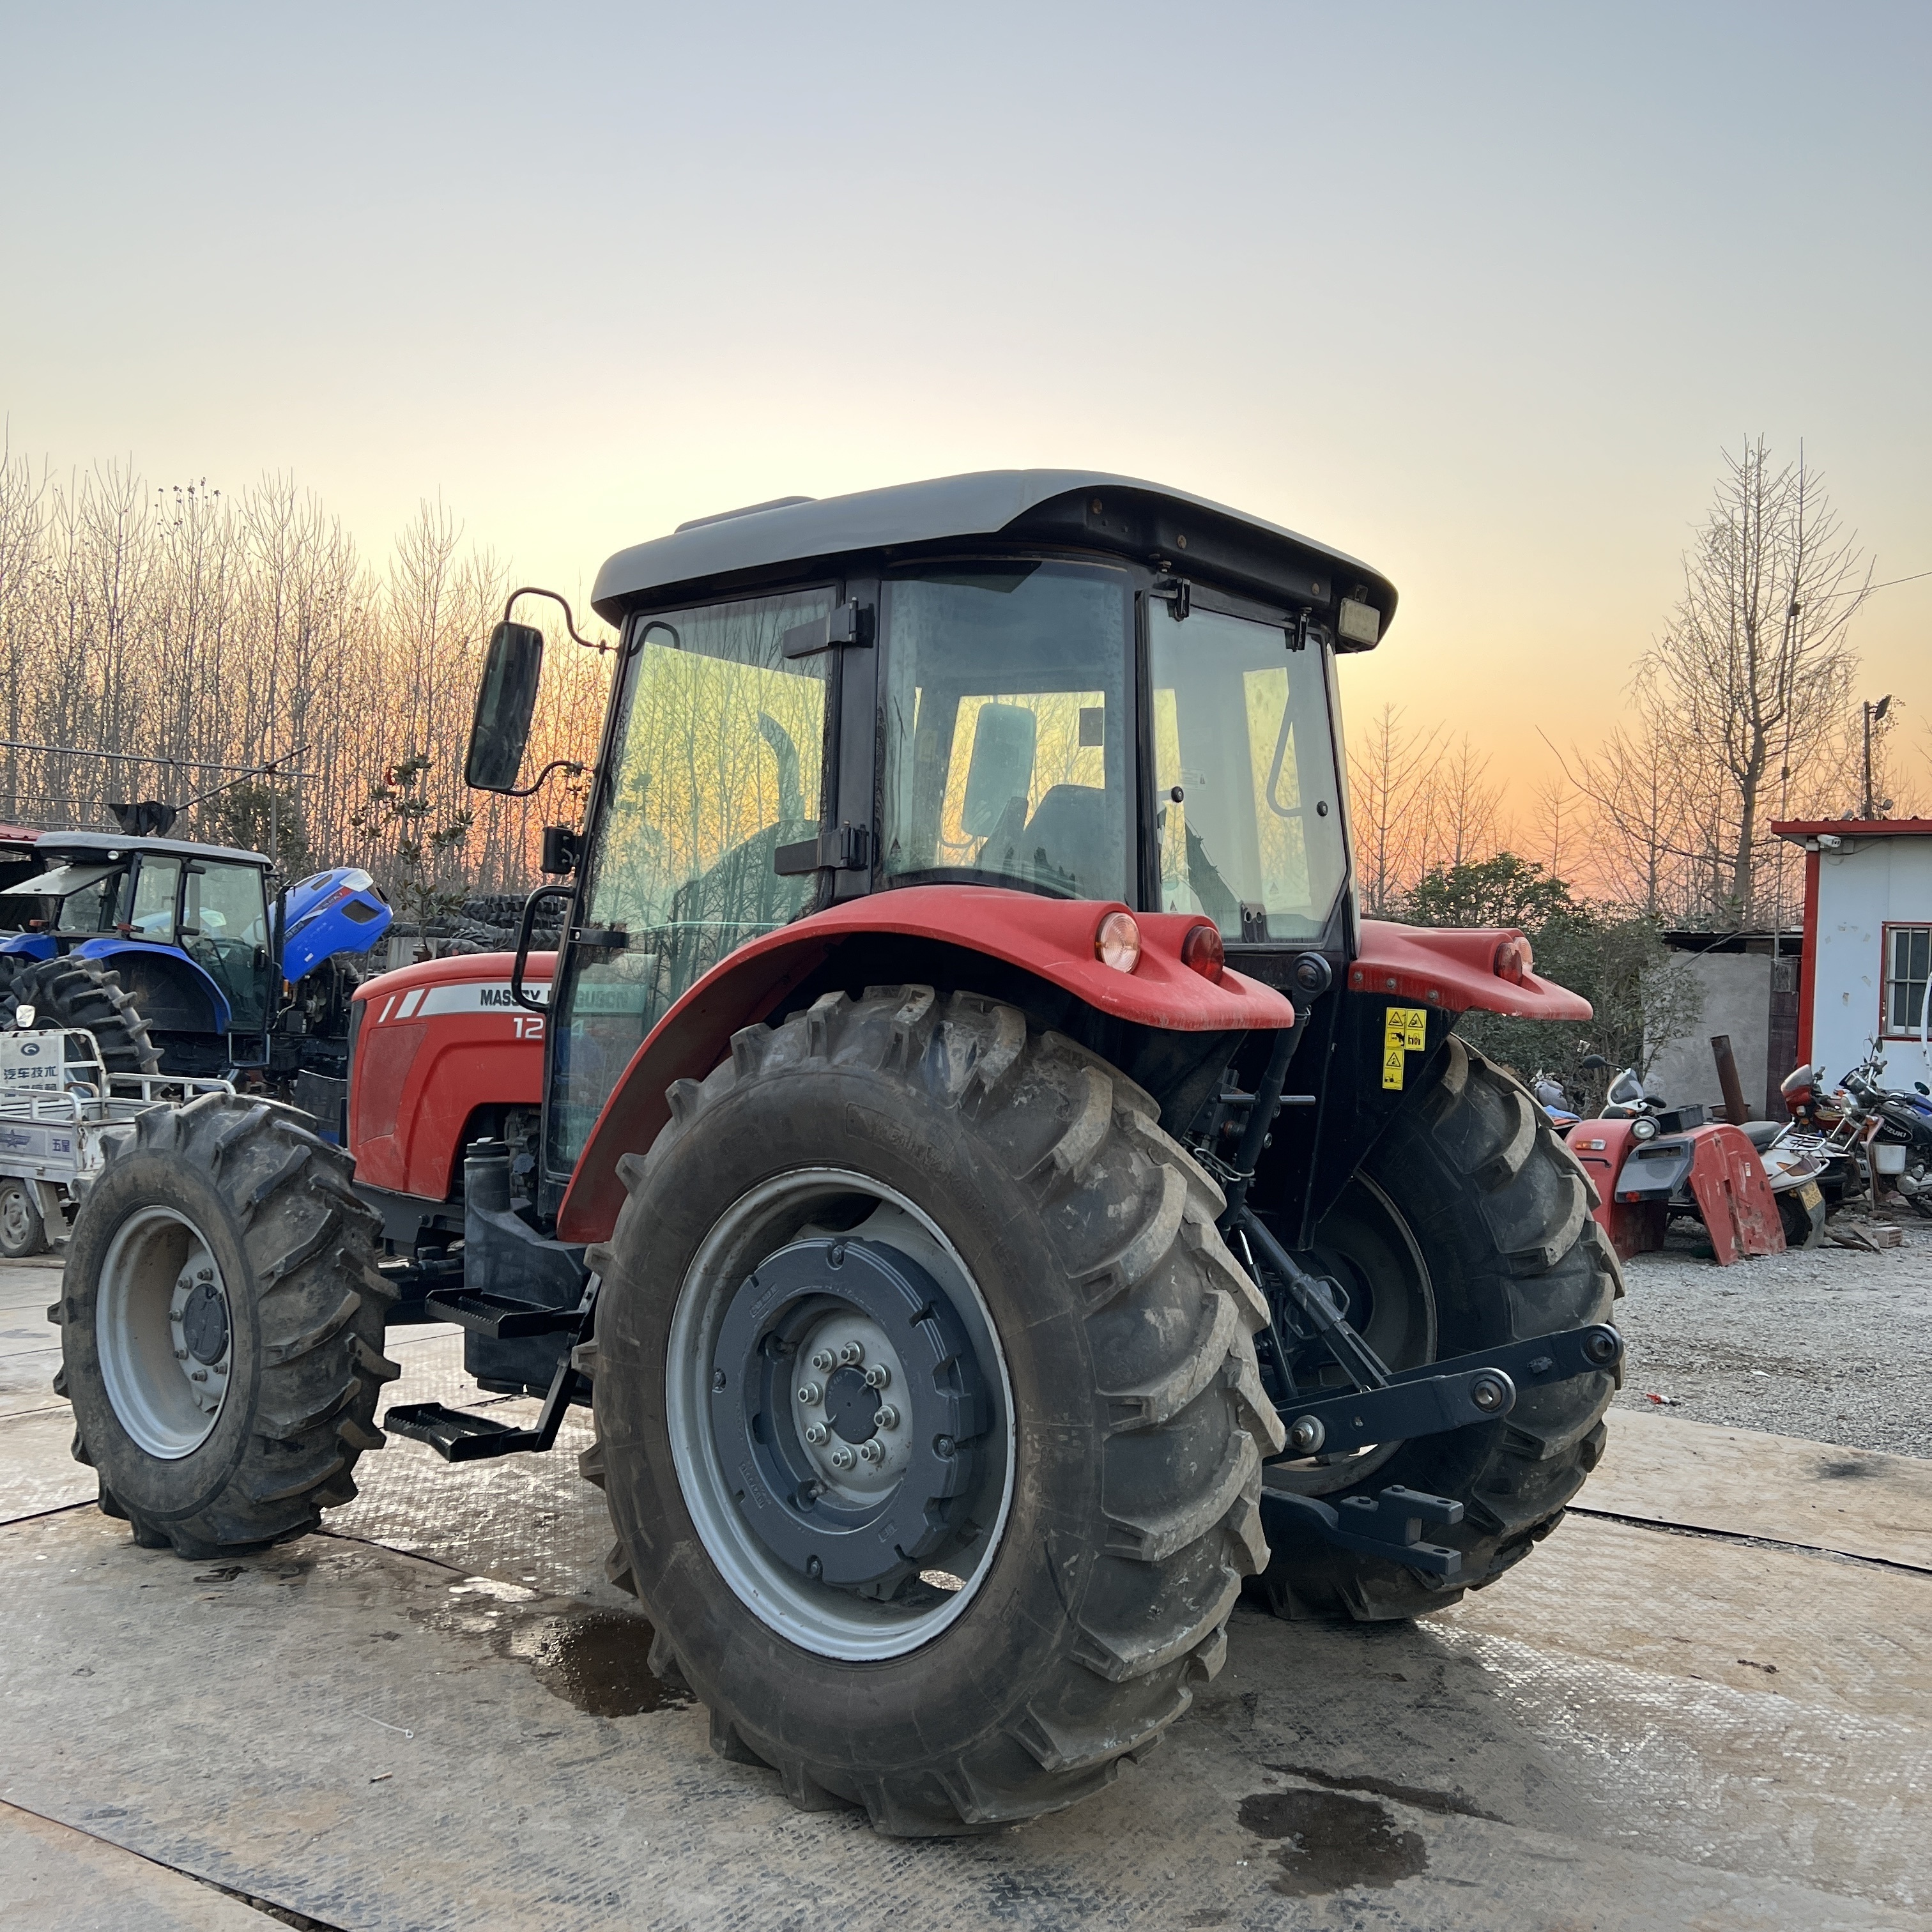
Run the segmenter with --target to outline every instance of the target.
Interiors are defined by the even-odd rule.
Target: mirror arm
[[[584,638],[576,630],[573,614],[568,602],[557,592],[538,586],[522,586],[511,592],[504,608],[504,622],[510,622],[510,614],[518,598],[525,595],[534,595],[556,602],[564,610],[566,632],[579,646],[597,650],[601,654],[610,650],[612,646]],[[508,796],[526,796],[524,794],[512,794]]]
[[[524,798],[531,796],[541,788],[551,774],[560,770],[568,771],[574,775],[580,775],[585,769],[579,762],[568,760],[554,760],[542,770],[530,785],[526,788],[500,791],[497,795],[509,798]]]

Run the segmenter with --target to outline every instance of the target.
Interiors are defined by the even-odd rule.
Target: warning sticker
[[[1427,1012],[1425,1008],[1390,1006],[1387,1011],[1386,1025],[1390,1038],[1399,1031],[1403,1035],[1406,1048],[1414,1051],[1421,1050],[1426,1046]]]
[[[1399,1090],[1403,1088],[1406,1052],[1422,1050],[1426,1044],[1426,1009],[1392,1006],[1387,1009],[1382,1082],[1384,1090]]]

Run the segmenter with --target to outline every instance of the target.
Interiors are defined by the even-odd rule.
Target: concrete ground
[[[881,1840],[853,1814],[794,1813],[770,1774],[712,1757],[703,1713],[649,1676],[641,1622],[602,1580],[604,1506],[566,1452],[464,1474],[400,1440],[358,1466],[362,1494],[319,1534],[260,1557],[203,1565],[138,1549],[93,1506],[92,1475],[69,1460],[66,1407],[50,1394],[53,1264],[0,1266],[0,1928],[512,1928],[1054,1927],[1592,1929],[1901,1928],[1927,1924],[1932,1747],[1932,1463],[1657,1414],[1614,1412],[1610,1454],[1561,1530],[1495,1587],[1420,1624],[1334,1630],[1236,1612],[1227,1667],[1156,1752],[1095,1801],[1016,1831],[950,1844]],[[466,1399],[455,1336],[406,1330],[391,1342],[406,1370],[391,1400]],[[1629,1304],[1638,1336],[1663,1302],[1637,1275]]]

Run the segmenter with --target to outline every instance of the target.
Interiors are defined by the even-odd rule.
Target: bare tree
[[[1440,754],[1441,725],[1415,734],[1405,730],[1402,711],[1386,704],[1350,752],[1351,811],[1356,849],[1357,874],[1364,910],[1372,916],[1390,917],[1426,866],[1432,843],[1436,767]]]
[[[1848,628],[1870,588],[1872,570],[1802,462],[1778,466],[1761,436],[1735,457],[1728,454],[1710,511],[1684,562],[1684,592],[1670,627],[1653,646],[1642,670],[1678,766],[1712,770],[1720,778],[1712,914],[1720,925],[1748,925],[1759,914],[1760,874],[1772,848],[1768,808],[1787,806],[1792,787],[1816,778],[1806,768],[1828,746],[1842,722],[1856,662],[1848,647]]]

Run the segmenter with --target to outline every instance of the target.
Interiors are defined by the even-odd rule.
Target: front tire
[[[374,1415],[380,1385],[400,1372],[382,1353],[384,1310],[394,1297],[375,1268],[377,1219],[351,1192],[346,1159],[272,1104],[214,1093],[142,1112],[86,1196],[75,1220],[56,1317],[62,1328],[63,1366],[56,1387],[74,1406],[76,1458],[98,1469],[103,1510],[128,1521],[136,1542],[194,1559],[275,1543],[314,1528],[323,1509],[354,1497],[352,1471],[360,1454],[383,1444]]]
[[[646,1156],[620,1163],[629,1196],[598,1269],[597,1462],[619,1536],[610,1573],[638,1593],[658,1636],[652,1666],[676,1670],[712,1710],[713,1746],[729,1758],[772,1766],[802,1808],[860,1804],[883,1832],[926,1836],[989,1829],[1074,1802],[1155,1742],[1220,1666],[1240,1578],[1266,1561],[1257,1512],[1260,1454],[1280,1444],[1280,1424],[1261,1394],[1250,1336],[1262,1308],[1214,1228],[1219,1197],[1198,1166],[1157,1126],[1154,1103],[1101,1060],[984,998],[907,986],[830,995],[775,1028],[748,1028],[709,1078],[670,1089],[674,1117]],[[890,1428],[852,1376],[872,1362],[890,1370],[872,1397],[896,1398]]]

